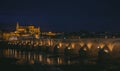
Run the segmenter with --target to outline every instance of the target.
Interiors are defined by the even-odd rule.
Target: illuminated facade
[[[43,32],[40,34],[44,35],[51,36],[61,35],[63,33],[59,33],[49,32]]]
[[[40,28],[36,28],[35,26],[20,26],[19,23],[17,23],[16,28],[15,34],[16,33],[23,34],[27,34],[31,35],[36,34],[40,34]]]
[[[30,26],[20,26],[19,23],[17,21],[16,30],[14,32],[6,33],[3,34],[3,37],[4,39],[9,40],[13,39],[13,40],[17,40],[17,39],[30,39],[30,38],[36,38],[36,39],[39,39],[39,36],[40,36],[40,28],[38,27],[37,29],[35,26],[31,26],[31,25]],[[16,39],[16,38],[18,38]],[[14,38],[15,38],[15,39]]]

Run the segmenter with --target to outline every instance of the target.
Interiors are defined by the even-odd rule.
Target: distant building
[[[31,26],[20,26],[18,22],[17,22],[16,26],[16,30],[13,32],[7,33],[3,33],[3,38],[7,40],[12,40],[10,39],[14,40],[15,37],[15,40],[20,39],[33,39],[31,38],[39,39],[40,33],[41,33],[40,30],[39,26],[38,28],[34,26],[30,25]]]
[[[43,35],[44,37],[44,35],[48,36],[52,36],[61,35],[63,33],[59,33],[49,32],[42,32],[41,35]]]
[[[20,26],[19,23],[17,23],[16,28],[16,29],[15,33],[24,34],[30,34],[31,35],[36,34],[40,34],[40,28],[39,27],[37,28],[34,26]]]

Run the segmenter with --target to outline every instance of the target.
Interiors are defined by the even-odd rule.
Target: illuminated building
[[[15,34],[16,33],[23,34],[30,34],[31,35],[36,34],[40,34],[40,28],[36,28],[35,26],[20,26],[19,23],[17,23],[16,28]]]
[[[29,26],[20,26],[18,22],[17,21],[16,30],[13,32],[7,33],[3,33],[3,38],[7,40],[12,40],[10,39],[14,40],[17,40],[17,38],[20,39],[27,39],[34,38],[39,39],[40,33],[40,28],[38,27],[37,29],[36,27],[31,25]],[[14,39],[14,38],[15,38],[16,39]]]
[[[44,35],[51,36],[61,35],[63,33],[59,33],[49,32],[43,32],[40,34]]]
[[[20,26],[18,22],[17,22],[16,26],[16,30],[12,32],[7,33],[3,33],[3,39],[8,40],[12,40],[25,39],[39,39],[40,35],[43,36],[52,36],[61,35],[62,33],[46,32],[41,32],[39,27],[36,27],[32,25],[26,26]]]

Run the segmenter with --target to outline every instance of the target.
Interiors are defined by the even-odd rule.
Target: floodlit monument
[[[38,27],[32,26],[34,25],[26,26],[20,26],[18,22],[17,22],[16,26],[16,30],[14,32],[6,33],[3,34],[3,38],[7,40],[14,40],[23,39],[27,39],[30,38],[28,39],[36,38],[34,39],[39,39],[40,33],[40,28]]]

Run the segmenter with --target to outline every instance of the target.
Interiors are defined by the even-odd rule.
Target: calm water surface
[[[1,50],[2,56],[2,57],[11,58],[19,59],[15,62],[18,64],[32,64],[36,63],[49,64],[58,64],[56,65],[65,64],[76,64],[80,62],[79,59],[80,58],[74,59],[69,58],[71,57],[67,57],[63,55],[56,56],[52,54],[48,54],[41,52],[27,51],[22,51],[15,49],[7,49],[9,48]]]

